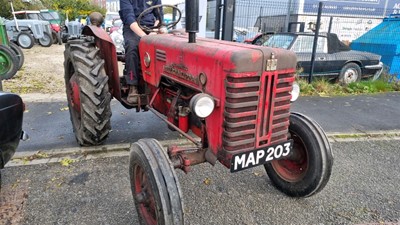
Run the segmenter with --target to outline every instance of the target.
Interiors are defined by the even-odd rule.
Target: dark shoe
[[[129,93],[127,98],[127,102],[131,104],[137,104],[138,102],[138,91],[136,86],[130,86],[130,88]]]

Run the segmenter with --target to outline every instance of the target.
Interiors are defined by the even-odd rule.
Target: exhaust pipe
[[[199,0],[186,0],[185,3],[185,16],[186,32],[189,33],[189,43],[196,43],[196,34],[199,30]]]

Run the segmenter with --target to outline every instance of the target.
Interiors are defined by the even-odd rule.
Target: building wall
[[[106,0],[92,0],[92,3],[99,6],[103,8],[106,8]]]
[[[120,1],[118,0],[107,0],[106,7],[107,11],[110,12],[118,12],[120,9]]]

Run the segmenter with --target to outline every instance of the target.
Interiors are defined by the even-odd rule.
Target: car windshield
[[[278,35],[273,35],[265,42],[264,42],[263,46],[274,47],[288,49],[294,38],[294,36],[290,35],[284,35],[276,34]]]
[[[40,19],[38,14],[31,13],[28,13],[27,16],[28,20],[29,19],[41,20]]]
[[[54,12],[41,12],[42,17],[46,20],[55,20],[60,19],[58,15],[58,13]]]

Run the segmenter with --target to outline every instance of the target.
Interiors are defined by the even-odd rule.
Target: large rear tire
[[[52,37],[49,33],[45,32],[43,34],[43,38],[39,39],[38,40],[40,45],[44,47],[50,47],[52,45],[53,41]]]
[[[308,197],[317,193],[324,188],[330,178],[333,162],[333,157],[330,144],[325,134],[320,126],[316,122],[301,114],[297,113],[291,113],[289,129],[290,136],[293,141],[293,148],[289,158],[285,159],[271,161],[271,162],[264,165],[269,177],[276,188],[286,194],[293,197]]]
[[[99,145],[105,141],[111,129],[110,121],[111,115],[111,110],[110,105],[111,97],[108,86],[108,77],[105,72],[104,67],[104,60],[100,58],[99,50],[95,46],[94,41],[82,40],[74,40],[67,44],[64,54],[65,60],[64,64],[65,72],[65,80],[68,103],[71,120],[76,138],[80,145],[85,146]]]
[[[0,45],[0,80],[10,79],[11,78],[17,73],[18,69],[18,58],[17,56],[11,48],[5,45]]]
[[[22,50],[19,46],[12,42],[10,42],[10,47],[17,56],[18,60],[18,70],[21,69],[24,63],[24,55]]]
[[[154,139],[142,139],[133,144],[130,150],[130,161],[129,170],[132,194],[134,199],[139,218],[140,223],[144,225],[184,225],[183,208],[180,186],[175,172],[167,155],[162,146]]]

